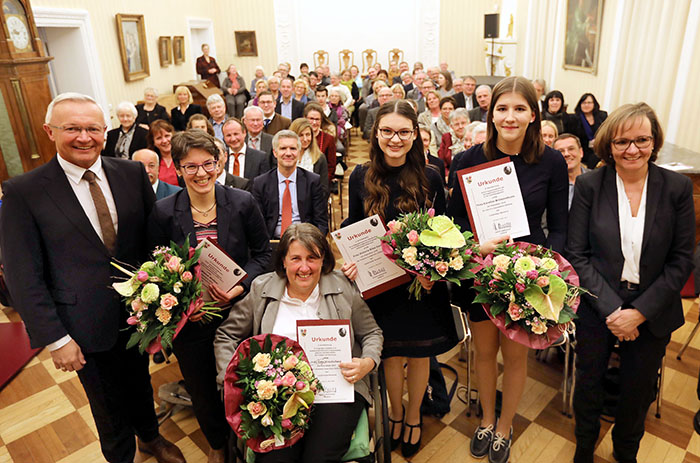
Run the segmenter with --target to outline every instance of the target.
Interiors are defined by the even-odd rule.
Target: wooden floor
[[[86,397],[75,373],[64,373],[55,369],[47,351],[43,349],[0,393],[0,463],[103,462],[97,435]],[[642,442],[638,462],[643,463],[700,463],[700,436],[693,431],[692,419],[700,404],[696,396],[696,388],[700,359],[700,334],[691,344],[680,362],[676,360],[676,354],[698,320],[698,306],[690,299],[684,302],[687,324],[674,333],[667,351],[661,418],[656,419],[651,410],[646,422],[646,434]],[[561,398],[562,366],[554,355],[547,363],[537,361],[531,352],[526,389],[514,423],[514,440],[511,463],[528,463],[571,462],[575,447],[573,419],[561,415]],[[440,420],[428,417],[424,420],[423,447],[411,461],[418,463],[444,463],[477,461],[469,456],[468,445],[479,419],[472,415],[469,419],[465,414],[465,405],[455,398],[452,404],[452,411]],[[207,443],[191,411],[185,410],[168,419],[161,428],[161,433],[179,446],[190,463],[206,462]],[[152,382],[155,392],[160,385],[182,378],[174,356],[171,364],[151,365]],[[613,462],[609,423],[603,423],[600,442],[596,451],[598,463]],[[349,166],[367,161],[367,144],[356,136],[350,149]],[[458,383],[466,384],[466,364],[458,361],[457,350],[441,355],[441,360],[454,366],[459,374]],[[0,313],[0,323],[20,320],[12,309],[4,307]],[[136,462],[155,462],[153,458],[137,455]],[[335,221],[340,222],[340,212],[335,196]],[[393,462],[406,461],[395,452]],[[448,387],[455,379],[447,377]],[[347,199],[343,205],[347,212]]]

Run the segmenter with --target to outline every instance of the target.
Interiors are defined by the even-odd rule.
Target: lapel
[[[251,153],[251,149],[247,144],[246,148],[245,157],[244,173],[244,177],[251,179],[255,177],[254,172],[257,172],[258,168],[257,167],[257,159]],[[262,137],[260,142],[262,145]]]
[[[188,235],[190,239],[190,246],[196,247],[196,235],[195,235],[193,219],[190,206],[190,202],[187,190],[183,189],[178,194],[175,205],[173,222],[173,227],[179,231],[182,243]]]
[[[128,234],[126,231],[130,229],[131,225],[127,220],[128,215],[128,207],[130,203],[129,192],[129,187],[135,185],[124,175],[124,171],[114,164],[114,159],[103,157],[102,162],[103,169],[108,180],[117,211],[118,221],[119,225],[117,233],[117,250],[122,249],[122,242]]]
[[[306,173],[303,169],[297,168],[297,183],[296,187],[297,193],[297,207],[299,211],[301,221],[306,222],[308,218],[306,213],[308,209],[308,203],[306,195],[307,190],[308,180]]]
[[[229,199],[226,193],[226,188],[220,185],[215,185],[215,194],[217,206],[217,241],[222,249],[227,250],[228,248],[229,229],[231,217],[229,214],[230,209],[229,204]]]
[[[165,189],[167,188],[162,180],[159,180],[157,189],[156,194],[156,198],[157,200],[161,199],[165,197],[166,193]]]
[[[267,182],[267,196],[269,203],[269,211],[271,211],[270,218],[270,223],[268,223],[268,231],[272,234],[274,234],[275,229],[279,215],[281,212],[279,200],[279,195],[281,186],[278,181],[277,173],[278,171],[276,167],[263,175],[268,175]],[[270,230],[270,224],[272,227]]]
[[[616,172],[614,168],[606,165],[602,183],[601,194],[605,199],[604,201],[607,207],[607,215],[604,210],[600,212],[604,214],[602,218],[603,222],[611,224],[614,230],[610,229],[609,240],[610,249],[618,250],[621,259],[622,258],[621,245],[621,239],[619,229],[619,217],[618,202],[616,180]],[[610,220],[605,220],[606,215]]]
[[[61,211],[83,236],[89,241],[101,250],[104,254],[110,255],[108,251],[94,229],[73,191],[68,179],[58,163],[56,156],[47,164],[47,168],[43,178],[44,184],[44,190],[55,205],[57,210]]]
[[[648,175],[646,205],[644,230],[641,255],[645,255],[645,250],[651,239],[655,218],[663,187],[663,179],[659,168],[650,162]]]

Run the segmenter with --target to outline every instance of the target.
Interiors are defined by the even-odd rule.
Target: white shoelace
[[[480,440],[484,439],[488,434],[492,434],[493,432],[493,425],[489,425],[489,426],[483,428],[479,428],[477,431],[477,438]]]
[[[507,446],[507,438],[499,433],[496,433],[492,444],[492,449],[495,451],[500,451],[501,447],[503,446],[503,447]]]

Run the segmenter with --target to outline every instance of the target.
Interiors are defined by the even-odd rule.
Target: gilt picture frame
[[[125,80],[129,82],[145,78],[150,75],[144,20],[144,15],[120,14],[116,14],[116,20],[117,30],[122,64]]]

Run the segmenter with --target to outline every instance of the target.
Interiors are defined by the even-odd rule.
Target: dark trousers
[[[635,341],[620,341],[619,353],[620,359],[620,396],[618,400],[612,436],[614,452],[622,463],[636,462],[636,457],[641,439],[644,433],[644,422],[649,407],[655,397],[658,372],[671,334],[661,338],[651,335],[645,322],[638,327],[640,335]],[[600,430],[600,417],[603,407],[604,396],[603,379],[608,367],[609,359],[617,338],[610,332],[605,323],[594,310],[583,304],[578,312],[579,318],[576,322],[577,342],[576,385],[573,403],[576,423],[575,428],[577,447],[574,463],[592,463],[594,449]]]
[[[230,428],[225,417],[225,411],[220,392],[217,387],[216,379],[217,373],[213,345],[214,335],[222,320],[218,318],[208,323],[198,322],[188,322],[173,342],[173,351],[177,358],[180,369],[184,379],[186,388],[191,397],[193,409],[201,429],[212,449],[222,449],[226,444]],[[227,313],[223,313],[223,319],[227,318]]]
[[[325,463],[340,462],[349,447],[353,433],[363,409],[367,406],[367,402],[356,392],[354,403],[326,404],[316,405],[312,413],[310,427],[305,433],[302,439],[293,446],[270,452],[256,454],[256,463]]]
[[[148,355],[140,355],[137,348],[125,349],[126,342],[130,334],[122,331],[119,337],[117,343],[110,351],[84,354],[86,363],[82,369],[78,371],[78,376],[87,395],[99,435],[102,452],[106,460],[112,463],[132,463],[136,452],[134,433],[144,442],[154,440],[159,433],[148,366]]]

